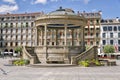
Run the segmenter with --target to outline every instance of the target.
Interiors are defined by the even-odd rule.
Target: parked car
[[[13,57],[19,57],[20,55],[20,53],[13,53]]]

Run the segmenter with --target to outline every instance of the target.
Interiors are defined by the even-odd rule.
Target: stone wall
[[[94,46],[90,48],[84,52],[76,56],[72,57],[71,64],[78,64],[78,61],[87,60],[85,59],[89,60],[94,59],[98,59],[97,52],[98,54],[97,50],[97,46]]]

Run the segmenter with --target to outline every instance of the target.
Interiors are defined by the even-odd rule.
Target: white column
[[[74,44],[74,29],[72,29],[72,47]]]
[[[81,39],[81,45],[83,49],[84,52],[85,48],[85,44],[84,31],[84,26],[81,26],[81,35],[82,39],[81,37],[82,41]]]
[[[43,30],[41,28],[40,32],[41,30],[41,44],[42,46],[43,38]]]
[[[64,39],[64,44],[66,47],[67,43],[67,24],[65,24],[64,27],[65,28],[64,31],[65,29],[64,34],[65,34]]]
[[[47,24],[45,24],[44,27],[44,46],[47,46]]]
[[[58,35],[57,37],[58,33],[58,29],[56,29],[56,39],[55,43],[57,44],[54,45],[58,45]]]
[[[47,24],[44,25],[44,45],[45,46],[44,49],[45,49],[45,55],[44,56],[45,59],[47,59],[48,56],[48,53],[47,53]],[[46,63],[45,61],[44,63]],[[46,61],[46,60],[45,60]]]
[[[38,28],[36,26],[35,31],[35,46],[38,46]]]

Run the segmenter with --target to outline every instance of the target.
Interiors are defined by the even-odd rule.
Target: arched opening
[[[10,49],[9,54],[11,57],[13,54],[13,49]]]
[[[6,49],[5,48],[4,53],[5,56],[8,55],[8,49]]]
[[[13,49],[10,49],[10,52],[13,52]]]
[[[8,49],[5,49],[4,52],[8,52]]]

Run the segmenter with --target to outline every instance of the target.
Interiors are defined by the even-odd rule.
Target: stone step
[[[28,67],[30,67],[40,68],[44,67],[42,68],[47,67],[52,67],[50,68],[55,67],[76,67],[78,65],[70,64],[31,64],[33,65],[28,65]]]

